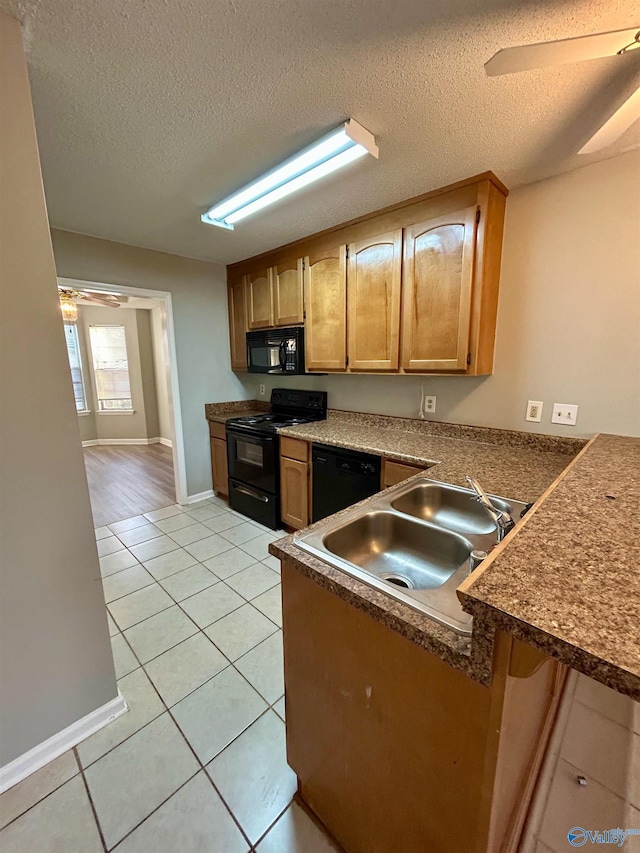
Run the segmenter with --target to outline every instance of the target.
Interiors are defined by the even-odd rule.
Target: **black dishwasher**
[[[381,457],[326,445],[312,444],[312,513],[314,522],[326,517],[380,491]]]

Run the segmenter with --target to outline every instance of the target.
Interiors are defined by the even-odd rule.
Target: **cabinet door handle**
[[[241,493],[263,502],[268,502],[268,497],[260,494],[244,486],[234,485],[235,490]]]

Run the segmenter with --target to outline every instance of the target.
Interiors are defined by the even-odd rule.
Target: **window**
[[[98,411],[105,412],[116,411],[132,411],[132,405],[125,334],[125,326],[97,326],[91,325],[89,329],[97,396]]]
[[[76,408],[78,412],[87,411],[87,407],[81,359],[77,326],[71,323],[64,324],[66,342],[74,393]]]

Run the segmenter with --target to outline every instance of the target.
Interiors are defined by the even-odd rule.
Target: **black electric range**
[[[226,428],[229,481],[229,503],[233,509],[272,529],[277,529],[280,524],[280,485],[278,428],[325,419],[327,408],[327,392],[286,389],[272,389],[271,398],[271,411],[267,413],[233,418],[227,421]]]

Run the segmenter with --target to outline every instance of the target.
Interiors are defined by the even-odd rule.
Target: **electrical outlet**
[[[557,424],[561,424],[573,426],[576,425],[578,410],[578,406],[570,404],[562,404],[554,403],[551,422]]]
[[[436,396],[424,396],[424,412],[427,414],[434,414],[436,410]]]
[[[540,422],[542,417],[543,403],[542,401],[535,401],[529,400],[527,403],[527,407],[525,419],[526,421],[535,422]]]
[[[265,396],[265,385],[264,383],[260,383],[259,388],[259,392],[260,396]]]

